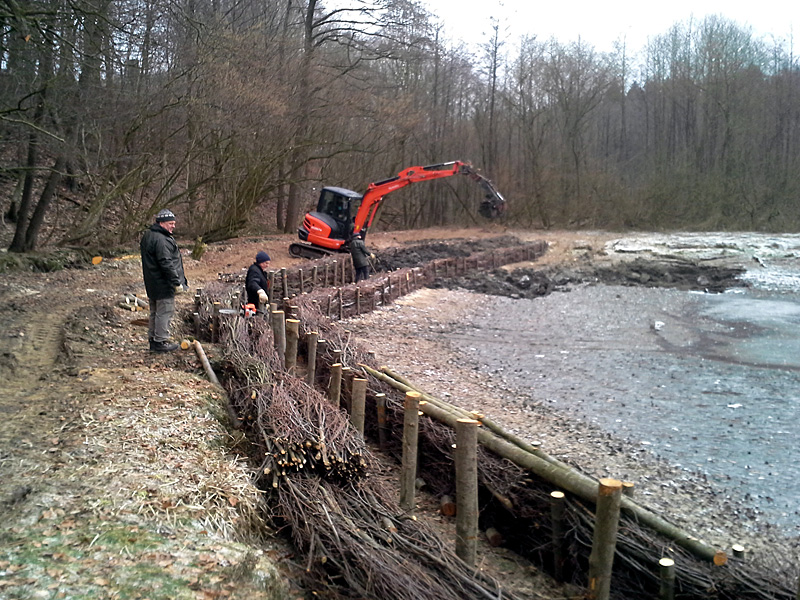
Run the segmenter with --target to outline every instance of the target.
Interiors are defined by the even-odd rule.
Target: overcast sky
[[[769,34],[788,40],[794,34],[794,47],[800,51],[800,2],[796,0],[665,0],[650,2],[639,0],[612,0],[608,2],[581,0],[546,2],[531,0],[448,0],[425,0],[422,5],[440,17],[450,38],[479,43],[485,40],[489,30],[491,17],[499,18],[502,27],[508,26],[510,40],[516,40],[524,34],[536,35],[538,40],[546,40],[553,36],[562,42],[576,41],[579,37],[591,44],[599,51],[611,51],[614,40],[625,36],[630,51],[637,51],[644,47],[648,38],[665,33],[673,24],[691,19],[699,20],[708,15],[721,15],[743,26],[751,26],[755,35],[759,37]]]

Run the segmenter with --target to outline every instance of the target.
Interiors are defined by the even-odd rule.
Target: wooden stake
[[[414,510],[415,504],[415,483],[417,467],[418,438],[419,426],[419,400],[420,394],[416,392],[406,392],[404,406],[404,423],[402,449],[400,492],[399,504],[401,509],[410,512]]]
[[[659,600],[674,600],[675,574],[674,561],[667,557],[659,559],[660,585]]]
[[[285,313],[281,310],[272,311],[272,325],[275,347],[281,360],[281,362],[285,364],[286,341],[286,332]]]
[[[456,515],[457,509],[456,504],[450,495],[443,495],[440,500],[440,512],[442,515],[451,517]]]
[[[270,271],[269,276],[269,291],[268,298],[271,304],[276,296],[275,291],[275,271]]]
[[[477,431],[479,422],[473,419],[458,419],[456,426],[456,444],[455,459],[456,481],[456,497],[458,505],[456,520],[456,553],[467,565],[474,566],[476,561],[478,528],[478,492],[477,469]]]
[[[327,262],[324,266],[324,287],[328,287],[329,264]]]
[[[304,273],[302,268],[298,270],[299,281],[300,289],[300,293],[303,294],[305,293],[305,288]]]
[[[193,320],[195,335],[195,339],[200,339],[201,335],[201,321],[199,312],[193,312]]]
[[[733,556],[737,558],[744,558],[745,554],[745,547],[742,545],[738,544],[734,544],[732,547]]]
[[[318,339],[318,332],[309,332],[306,337],[307,349],[307,371],[305,380],[308,385],[313,387],[315,383],[316,373],[316,362]]]
[[[502,545],[504,541],[502,534],[494,528],[491,527],[486,530],[485,534],[488,542],[490,546],[494,547],[498,547]]]
[[[351,414],[350,419],[354,427],[360,434],[364,435],[365,409],[365,405],[367,385],[367,380],[355,376],[352,383],[352,387]]]
[[[330,369],[331,373],[331,377],[328,389],[328,396],[331,402],[334,406],[339,407],[341,398],[341,387],[342,367],[341,363],[336,363],[331,365]]]
[[[338,274],[339,276],[338,261],[333,259],[332,264],[333,277],[333,281],[332,286],[337,286],[338,284]]]
[[[356,309],[356,315],[360,315],[361,313],[361,291],[360,287],[356,287],[356,295],[355,299]]]
[[[553,551],[553,571],[554,579],[559,583],[564,583],[564,568],[566,560],[565,543],[565,524],[564,520],[565,506],[565,494],[560,491],[553,491],[550,495],[552,543]]]
[[[220,320],[219,313],[221,305],[220,302],[214,302],[213,305],[212,328],[212,342],[216,343],[219,339]]]
[[[622,481],[622,493],[627,497],[633,497],[634,495],[635,483],[628,481]]]
[[[296,319],[287,319],[285,325],[286,329],[285,333],[286,337],[285,364],[285,368],[288,373],[292,374],[296,371],[299,334],[299,329],[300,321]]]
[[[622,489],[622,483],[616,479],[604,478],[599,480],[593,541],[589,561],[589,600],[608,600],[610,596],[610,587],[613,561],[617,537]]]
[[[375,395],[376,401],[376,405],[378,429],[379,444],[380,450],[386,450],[388,439],[388,433],[386,409],[386,397],[385,393],[378,393]]]
[[[287,270],[285,267],[281,269],[282,286],[283,292],[283,298],[289,298],[288,283],[288,277]]]
[[[316,288],[316,285],[318,277],[318,266],[314,265],[312,269],[312,279],[311,288],[312,290]]]

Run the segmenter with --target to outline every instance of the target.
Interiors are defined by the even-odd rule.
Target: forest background
[[[607,54],[579,41],[509,39],[497,21],[475,49],[443,38],[441,26],[422,3],[404,0],[354,0],[341,4],[294,0],[0,0],[0,198],[5,219],[14,224],[9,250],[25,253],[45,244],[100,247],[130,243],[160,208],[169,207],[180,216],[180,234],[214,242],[249,231],[295,231],[304,212],[314,207],[321,184],[360,190],[411,165],[465,159],[481,170],[509,200],[508,222],[518,227],[565,228],[800,231],[800,67],[791,39],[756,38],[750,29],[718,15],[676,24],[632,55],[622,43]],[[380,217],[384,228],[459,226],[477,222],[477,187],[454,178],[405,189],[384,205]]]

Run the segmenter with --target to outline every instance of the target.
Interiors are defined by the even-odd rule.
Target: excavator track
[[[303,258],[314,260],[333,254],[332,251],[308,244],[298,243],[292,243],[289,248],[289,252],[292,257]]]

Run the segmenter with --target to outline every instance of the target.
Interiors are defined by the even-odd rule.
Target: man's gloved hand
[[[376,256],[374,253],[371,253],[370,256],[371,259],[374,260],[375,260]]]
[[[259,289],[257,294],[259,299],[261,303],[266,304],[270,303],[268,297],[266,293],[263,289]]]
[[[175,286],[175,294],[178,295],[183,294],[187,289],[188,291],[188,286],[178,285],[179,286]]]

